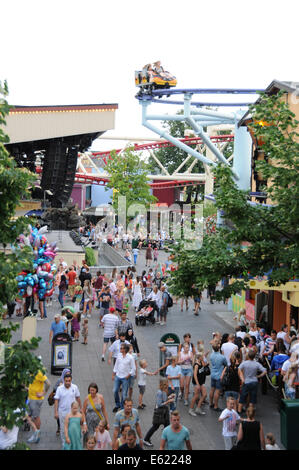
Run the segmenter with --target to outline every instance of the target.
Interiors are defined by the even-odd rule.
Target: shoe
[[[105,359],[103,355],[101,359],[103,363],[104,361],[105,363]]]
[[[157,321],[154,323],[159,324],[160,324],[160,321]]]
[[[182,392],[179,392],[178,399],[181,400],[183,399]]]
[[[145,445],[149,447],[153,447],[153,444],[149,441],[143,440],[144,445]]]
[[[143,408],[142,404],[140,407],[140,405],[136,408],[141,410],[142,408],[143,410]]]
[[[210,408],[214,408],[214,404],[210,404],[209,406]]]
[[[91,318],[91,315],[89,314],[88,313],[87,318]]]
[[[116,407],[113,408],[113,413],[117,412],[120,408],[116,406]]]
[[[195,414],[196,413],[200,415],[205,415],[206,413],[200,408],[196,408],[195,410]]]
[[[160,326],[163,326],[164,324],[164,322],[160,322]]]
[[[32,435],[27,441],[29,443],[38,443],[40,439],[39,433],[40,435],[39,431],[35,431]]]
[[[188,406],[189,402],[188,404],[188,400],[184,400],[184,405],[187,406]]]
[[[192,416],[196,417],[197,415],[194,411],[193,409],[189,409],[188,413]]]
[[[142,408],[145,408],[146,406],[146,404],[142,404]]]
[[[221,408],[217,407],[218,408],[213,408],[214,411],[218,412],[222,412],[223,410]]]

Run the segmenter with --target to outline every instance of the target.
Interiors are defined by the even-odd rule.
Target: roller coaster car
[[[164,88],[162,89],[173,87],[177,85],[177,81],[175,77],[168,72],[164,72],[160,74],[156,72],[150,72],[142,70],[143,71],[135,71],[135,85],[139,87],[143,91],[150,92],[155,89]]]

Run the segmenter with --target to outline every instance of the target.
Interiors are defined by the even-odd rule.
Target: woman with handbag
[[[194,394],[190,404],[189,413],[192,416],[197,416],[197,414],[204,415],[206,414],[201,408],[202,405],[207,396],[207,391],[205,385],[206,376],[210,374],[210,370],[207,362],[203,353],[199,353],[195,355],[195,360],[193,368],[193,373],[192,382],[194,385]],[[197,406],[194,412],[194,407],[197,402]]]
[[[152,426],[146,434],[143,441],[144,445],[151,447],[153,446],[150,439],[155,432],[159,429],[160,425],[164,425],[164,428],[170,424],[169,415],[169,404],[174,402],[175,398],[174,394],[167,396],[168,384],[168,379],[164,378],[160,379],[159,388],[156,395],[156,402],[153,417]]]
[[[84,443],[89,434],[94,434],[95,429],[104,418],[107,424],[105,429],[109,430],[110,427],[104,399],[103,395],[98,393],[98,387],[96,383],[91,383],[88,388],[88,394],[83,403],[82,411],[83,417],[83,421]]]

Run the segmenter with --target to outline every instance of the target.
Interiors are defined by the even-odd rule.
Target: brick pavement
[[[217,331],[230,333],[233,329],[232,313],[227,311],[227,307],[219,303],[210,304],[204,295],[202,303],[202,309],[198,318],[193,315],[193,302],[190,302],[189,310],[181,312],[178,305],[174,305],[170,311],[167,321],[167,326],[153,325],[148,324],[144,327],[134,327],[141,353],[141,358],[146,358],[148,363],[148,370],[153,371],[158,368],[159,354],[157,344],[163,334],[171,332],[177,333],[181,339],[184,333],[188,332],[192,333],[192,341],[195,342],[199,339],[203,339],[207,347],[213,331]],[[110,423],[112,428],[114,415],[112,411],[114,404],[112,389],[112,367],[105,362],[101,362],[101,355],[103,330],[98,327],[98,310],[95,310],[92,317],[89,321],[89,332],[88,345],[84,346],[81,341],[73,343],[73,382],[79,387],[82,403],[87,394],[87,389],[90,382],[97,382],[100,391],[104,396]],[[178,408],[181,413],[181,421],[190,431],[193,449],[208,450],[220,450],[224,449],[221,431],[222,426],[218,422],[218,413],[205,406],[206,416],[191,417],[188,413],[188,407],[184,406],[182,401],[178,401]],[[40,444],[31,444],[31,449],[46,450],[60,450],[60,438],[56,436],[56,422],[54,418],[54,407],[50,407],[45,399],[41,414],[42,428]],[[279,429],[280,418],[273,395],[269,393],[265,398],[259,394],[257,409],[257,419],[261,419],[265,432],[273,432],[281,448]],[[60,310],[58,302],[54,301],[52,307],[48,307],[48,319],[37,322],[37,335],[43,338],[37,353],[42,355],[44,365],[49,372],[48,376],[53,386],[58,377],[50,375],[50,346],[48,340],[49,329],[55,313]],[[147,377],[147,383],[144,401],[148,407],[140,411],[140,423],[144,436],[151,425],[152,415],[155,396],[159,381],[159,376]],[[162,430],[162,426],[152,437],[153,449],[158,449]],[[133,393],[134,407],[138,405],[138,388],[136,382]],[[19,441],[25,441],[31,433],[21,431],[19,435]],[[144,266],[144,257],[140,255],[137,268],[138,273]],[[129,318],[134,322],[134,311],[130,309]],[[210,387],[210,376],[206,382],[208,392]],[[21,332],[15,333],[14,339],[19,339]],[[220,407],[224,408],[224,402],[222,398],[219,403]],[[13,316],[12,321],[21,321]]]

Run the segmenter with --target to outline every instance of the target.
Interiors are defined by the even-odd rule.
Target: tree
[[[106,187],[114,190],[113,206],[117,211],[118,205],[118,196],[126,196],[126,204],[127,208],[134,204],[139,204],[147,208],[157,200],[151,193],[151,191],[147,177],[149,170],[148,165],[142,160],[130,149],[125,149],[121,154],[111,153],[111,158],[107,161],[106,169],[110,176],[110,180]]]
[[[230,168],[221,164],[217,165],[214,172],[217,182],[214,193],[217,209],[223,211],[227,224],[218,228],[213,234],[204,237],[203,245],[197,252],[187,251],[180,244],[173,252],[178,265],[178,270],[172,274],[171,284],[173,292],[180,294],[191,280],[198,288],[202,289],[225,278],[231,279],[231,284],[216,292],[218,298],[227,298],[242,288],[246,288],[251,277],[268,275],[269,286],[277,286],[299,276],[299,231],[298,227],[299,211],[299,163],[298,122],[280,94],[271,96],[262,95],[259,101],[251,107],[252,117],[251,129],[261,144],[265,157],[263,161],[257,163],[257,169],[268,184],[264,190],[272,201],[272,205],[266,206],[261,204],[255,205],[249,204],[249,192],[239,190],[235,183]]]
[[[30,186],[34,183],[35,176],[27,170],[18,168],[15,162],[9,155],[4,145],[10,141],[3,128],[5,124],[5,117],[8,113],[10,108],[6,100],[8,93],[7,83],[0,83],[0,200],[0,238],[3,248],[0,254],[0,343],[10,344],[13,332],[20,326],[10,323],[4,327],[2,323],[2,318],[5,306],[8,302],[13,301],[17,293],[17,284],[16,277],[21,270],[32,268],[33,253],[30,247],[20,248],[17,243],[17,239],[20,234],[28,232],[28,219],[24,217],[14,218],[15,210],[22,197],[26,197]],[[40,338],[34,338],[30,341],[18,341],[16,344],[4,347],[4,357],[1,357],[0,366],[0,425],[11,429],[14,424],[21,425],[20,416],[13,412],[19,407],[22,417],[25,412],[25,402],[27,394],[26,388],[33,380],[38,371],[43,369],[40,362],[30,351],[37,349]]]

